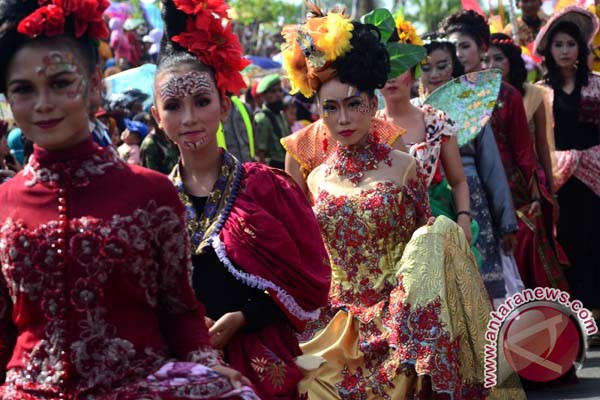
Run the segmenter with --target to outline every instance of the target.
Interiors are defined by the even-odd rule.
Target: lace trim
[[[224,243],[215,234],[209,241],[214,249],[219,259],[233,276],[240,281],[250,287],[265,290],[269,289],[274,291],[278,299],[291,314],[303,321],[310,321],[318,318],[321,310],[309,311],[304,310],[289,293],[269,280],[241,271],[234,266],[228,258]]]

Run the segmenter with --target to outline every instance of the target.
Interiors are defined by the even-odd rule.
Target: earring
[[[328,145],[328,139],[326,135],[326,133],[322,141],[322,149],[323,153],[327,153]]]
[[[376,143],[380,143],[380,139],[379,134],[377,131],[373,131],[372,136],[373,142]]]
[[[577,59],[574,64],[573,67],[576,71],[578,69],[579,61],[578,59]]]

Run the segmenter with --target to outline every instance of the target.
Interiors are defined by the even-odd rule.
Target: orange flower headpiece
[[[237,94],[246,85],[240,72],[251,62],[242,57],[243,52],[237,36],[232,31],[231,22],[228,18],[227,14],[230,7],[222,0],[172,0],[175,7],[187,15],[186,30],[178,35],[173,36],[171,40],[194,54],[205,64],[209,66],[214,70],[216,83],[219,90],[223,95],[227,92]]]
[[[74,17],[75,37],[79,38],[86,34],[93,39],[105,38],[109,35],[109,31],[103,19],[103,12],[107,9],[110,4],[108,0],[38,0],[40,7],[22,20],[20,22],[17,27],[18,32],[29,37],[37,37],[42,36],[51,37],[61,35],[65,33],[65,29],[66,19],[70,16]]]
[[[293,93],[301,92],[305,97],[310,98],[321,85],[335,77],[336,71],[330,66],[334,61],[352,49],[351,41],[353,28],[351,20],[340,12],[331,12],[325,15],[315,7],[312,7],[314,16],[299,26],[285,26],[282,33],[286,41],[283,50],[283,66],[288,73]]]

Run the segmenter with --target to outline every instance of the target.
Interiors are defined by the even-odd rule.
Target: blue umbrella
[[[244,56],[249,60],[255,65],[263,69],[277,69],[281,68],[281,64],[269,58],[265,57],[246,55],[248,56]]]

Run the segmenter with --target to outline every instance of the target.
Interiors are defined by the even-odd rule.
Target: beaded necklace
[[[220,232],[229,215],[238,193],[243,173],[243,165],[230,153],[224,152],[219,176],[216,181],[204,207],[202,214],[198,215],[194,206],[185,190],[180,170],[180,164],[176,165],[170,176],[171,180],[177,189],[180,198],[185,208],[186,223],[192,244],[193,254],[197,255],[202,253],[205,247],[209,245],[209,239]]]
[[[346,177],[351,181],[354,186],[358,186],[364,176],[365,172],[378,169],[379,162],[384,161],[388,166],[392,166],[392,162],[390,157],[391,147],[385,144],[379,143],[375,140],[376,134],[370,134],[365,144],[346,146],[339,145],[327,162],[327,167],[324,175],[329,176],[334,172],[341,177]]]

